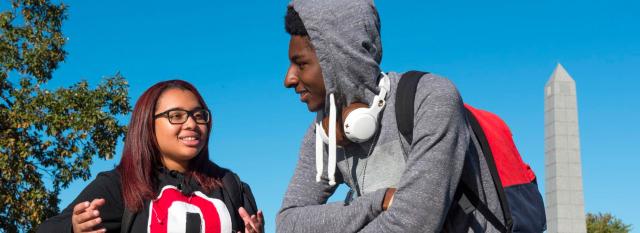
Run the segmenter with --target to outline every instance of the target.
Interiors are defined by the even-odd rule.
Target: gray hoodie
[[[304,136],[295,173],[291,180],[276,221],[278,232],[486,232],[497,231],[476,211],[465,213],[461,208],[455,195],[462,178],[479,190],[481,200],[502,220],[502,215],[491,177],[478,143],[465,117],[462,100],[454,85],[448,80],[429,74],[420,80],[415,97],[413,143],[409,144],[398,131],[395,112],[395,91],[401,74],[389,72],[390,89],[386,99],[386,106],[378,117],[379,129],[371,140],[361,143],[354,143],[335,150],[336,160],[335,182],[349,185],[357,197],[349,202],[327,203],[328,198],[336,191],[336,185],[329,185],[330,173],[321,173],[320,182],[316,182],[316,141],[315,124],[311,125]],[[353,102],[370,103],[375,95],[379,93],[378,82],[381,76],[379,66],[382,56],[379,18],[373,2],[366,0],[295,0],[290,3],[300,16],[318,56],[327,92],[327,103],[331,94],[335,95],[335,104],[339,109]],[[385,192],[390,187],[397,188],[391,207],[384,212],[381,207]],[[327,164],[331,148],[323,144],[319,151],[323,154],[323,171],[331,170]],[[336,111],[326,104],[324,112]]]

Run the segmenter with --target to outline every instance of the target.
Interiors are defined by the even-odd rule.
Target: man
[[[395,92],[401,73],[382,73],[379,66],[382,56],[379,18],[374,4],[367,0],[294,0],[289,4],[285,21],[286,30],[291,35],[289,47],[290,64],[285,79],[285,87],[294,89],[309,110],[318,114],[315,123],[308,128],[302,144],[297,166],[277,217],[277,232],[493,232],[497,230],[476,211],[461,208],[459,190],[461,178],[476,186],[481,200],[501,219],[500,207],[489,171],[465,117],[461,98],[451,81],[429,74],[420,79],[415,96],[413,138],[411,143],[403,138],[397,128],[395,108]],[[341,182],[351,187],[350,198],[344,202],[326,203]],[[356,123],[373,118],[373,125],[355,130]],[[368,130],[371,135],[355,135]]]

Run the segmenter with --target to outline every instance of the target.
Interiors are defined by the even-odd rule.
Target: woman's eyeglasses
[[[210,112],[208,109],[198,109],[190,111],[179,109],[173,109],[154,115],[154,118],[165,117],[168,119],[171,124],[182,124],[187,121],[189,116],[198,124],[205,124],[209,123],[211,119]]]

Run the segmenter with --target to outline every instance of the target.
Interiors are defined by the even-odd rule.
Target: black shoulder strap
[[[482,150],[491,173],[501,206],[506,224],[502,224],[493,213],[491,213],[486,204],[482,203],[476,193],[463,180],[462,189],[462,193],[467,197],[463,197],[464,202],[472,205],[482,213],[485,218],[501,232],[511,232],[512,226],[512,219],[501,182],[498,175],[494,159],[489,146],[485,135],[477,120],[469,110],[465,108],[465,113],[470,122],[475,135],[481,143]],[[429,72],[414,71],[410,71],[403,74],[398,83],[395,106],[398,129],[404,138],[411,144],[414,124],[414,110],[415,96],[420,78]]]
[[[121,225],[120,232],[123,233],[129,233],[134,219],[137,213],[132,212],[125,207],[121,220]]]
[[[414,124],[413,120],[414,114],[414,106],[415,96],[419,80],[423,75],[428,74],[427,72],[413,71],[404,73],[398,83],[398,86],[396,90],[396,96],[395,105],[396,119],[399,131],[408,142],[410,145],[412,142],[412,133]]]
[[[248,213],[252,215],[257,214],[257,210],[258,211],[256,202],[251,190],[248,184],[241,182],[242,186],[244,202],[244,206]]]
[[[237,212],[239,207],[244,207],[247,212],[252,215],[257,213],[257,206],[255,200],[251,191],[248,185],[240,180],[238,175],[228,170],[226,170],[223,176],[222,181],[224,186],[222,190],[232,206],[229,211],[230,211],[232,216],[236,216],[236,221],[239,225],[234,227],[236,231],[237,230],[244,232],[244,227],[243,220],[239,216]]]
[[[227,200],[231,202],[228,209],[232,217],[235,218],[235,223],[233,227],[234,231],[240,231],[244,232],[244,227],[243,220],[239,216],[238,211],[238,207],[243,206],[242,200],[242,189],[239,177],[234,173],[230,171],[225,169],[224,174],[222,178],[223,186],[222,191]]]
[[[241,182],[238,176],[234,173],[230,171],[226,171],[222,179],[223,185],[223,192],[225,192],[229,198],[229,200],[233,203],[231,203],[234,207],[238,207],[242,206],[242,191]]]

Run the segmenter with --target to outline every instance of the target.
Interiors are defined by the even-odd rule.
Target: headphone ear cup
[[[369,108],[358,108],[348,113],[344,121],[344,129],[345,135],[350,141],[358,143],[365,141],[371,138],[374,134],[376,130],[377,118],[369,113]]]

